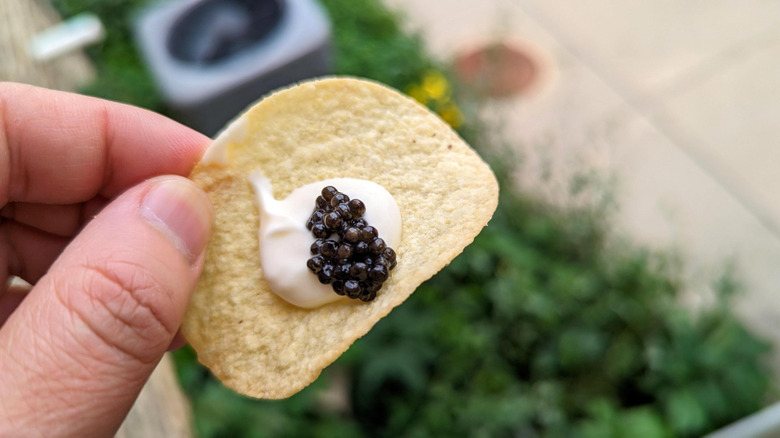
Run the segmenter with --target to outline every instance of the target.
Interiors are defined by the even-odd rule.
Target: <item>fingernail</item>
[[[147,193],[142,202],[141,213],[146,220],[165,234],[171,242],[185,257],[190,263],[194,262],[203,251],[209,238],[213,220],[213,211],[207,196],[191,182],[183,178],[171,178],[159,180]]]

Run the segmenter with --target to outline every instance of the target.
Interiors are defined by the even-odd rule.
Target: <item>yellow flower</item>
[[[406,94],[408,95],[418,102],[424,105],[427,105],[428,97],[425,91],[421,86],[417,85],[412,85],[406,88]]]
[[[447,123],[454,129],[458,129],[463,124],[463,116],[459,108],[451,99],[451,87],[445,76],[440,72],[433,70],[426,73],[420,83],[409,85],[405,90],[407,95],[424,105],[428,106],[432,109]]]
[[[463,116],[460,110],[456,104],[450,102],[438,108],[438,113],[443,120],[447,123],[454,129],[458,129],[462,125],[463,121]]]
[[[431,71],[424,76],[422,83],[422,88],[427,95],[429,97],[435,100],[439,100],[449,95],[450,87],[448,82],[444,75],[437,71]]]

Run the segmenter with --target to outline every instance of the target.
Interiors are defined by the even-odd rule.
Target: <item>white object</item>
[[[105,36],[105,30],[102,23],[96,15],[88,13],[82,13],[71,18],[34,36],[29,43],[28,52],[33,59],[39,61],[47,61],[83,47],[102,41]]]
[[[389,247],[397,248],[400,243],[402,227],[400,209],[390,193],[381,186],[370,181],[348,178],[335,178],[308,184],[297,188],[283,200],[276,200],[273,196],[271,182],[258,169],[249,175],[250,182],[255,192],[260,219],[259,239],[260,259],[266,281],[273,292],[291,304],[304,308],[315,308],[344,298],[335,293],[329,285],[321,284],[313,273],[305,265],[311,256],[310,247],[314,239],[305,225],[314,208],[314,200],[325,186],[331,185],[365,203],[366,211],[363,217],[370,224],[378,229]]]
[[[780,436],[780,402],[767,407],[760,411],[742,419],[708,435],[704,438],[768,438]]]

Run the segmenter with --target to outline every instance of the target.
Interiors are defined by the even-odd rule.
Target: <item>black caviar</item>
[[[332,186],[326,186],[315,200],[315,208],[306,225],[315,238],[310,248],[312,256],[307,262],[307,266],[318,278],[321,283],[330,284],[335,293],[368,302],[374,299],[397,262],[395,251],[386,245],[376,228],[368,224],[362,217],[366,210],[365,204],[360,199],[352,199]]]

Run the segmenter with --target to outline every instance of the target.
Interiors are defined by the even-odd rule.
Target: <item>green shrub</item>
[[[608,216],[602,208],[561,209],[516,192],[509,177],[511,160],[501,159],[495,165],[502,188],[499,207],[492,222],[465,252],[360,340],[313,385],[287,400],[273,402],[246,399],[227,390],[196,362],[192,349],[182,349],[175,354],[182,384],[192,401],[196,427],[202,437],[241,436],[319,437],[410,436],[647,437],[698,436],[761,408],[770,388],[769,374],[762,364],[770,346],[746,330],[730,311],[729,298],[738,289],[728,271],[717,283],[718,303],[694,315],[680,305],[679,260],[628,245],[608,245]],[[418,39],[401,33],[398,20],[376,0],[323,0],[333,20],[338,73],[372,78],[404,90],[419,83],[436,65],[424,52]],[[54,0],[66,16],[91,9],[104,19],[109,29],[107,42],[91,51],[101,77],[86,92],[160,110],[160,101],[132,46],[126,21],[139,0]],[[323,391],[346,391],[347,407],[322,401]],[[466,127],[471,142],[478,145],[483,137]]]
[[[423,285],[410,300],[361,340],[348,364],[353,374],[352,389],[356,421],[367,431],[381,430],[380,436],[418,435],[603,437],[608,436],[697,436],[759,409],[768,391],[768,374],[760,362],[769,347],[749,332],[731,315],[726,302],[732,286],[726,279],[720,284],[720,304],[693,317],[677,303],[681,287],[670,259],[635,248],[607,249],[602,215],[587,210],[563,212],[525,198],[504,185],[496,216],[473,244],[445,270]]]
[[[130,27],[132,14],[152,0],[53,0],[52,2],[62,15],[66,17],[85,12],[95,13],[101,20],[106,30],[106,37],[104,42],[89,49],[88,53],[94,61],[97,73],[95,81],[80,91],[85,94],[131,104],[164,113],[165,108],[151,78],[134,46]]]

